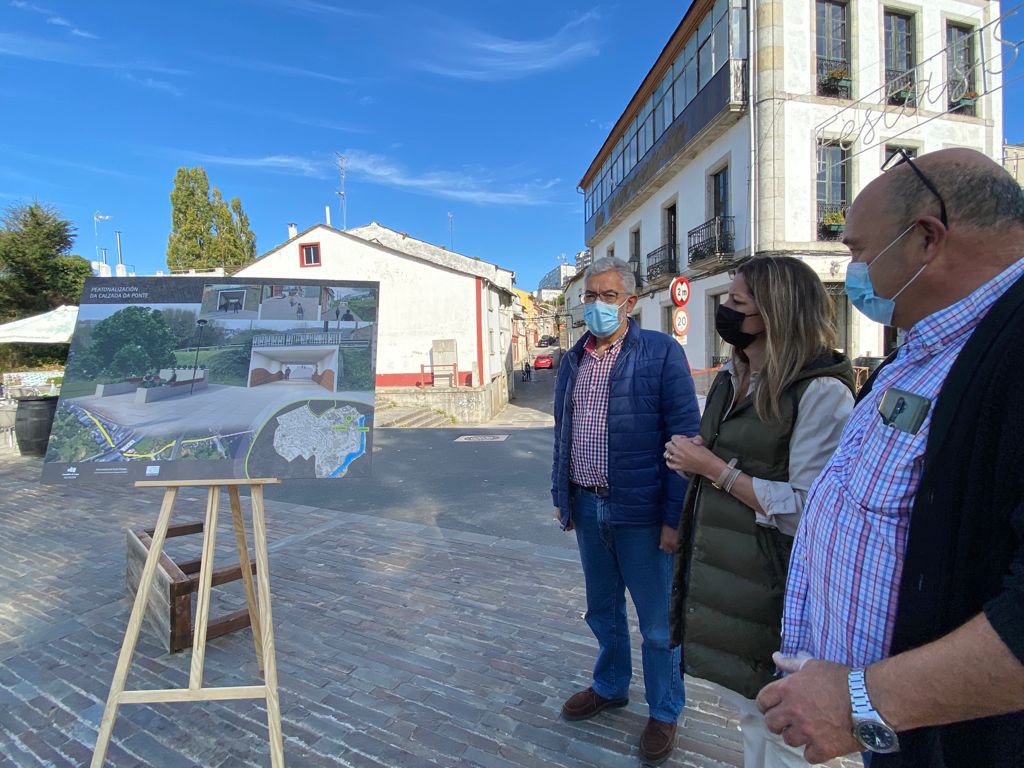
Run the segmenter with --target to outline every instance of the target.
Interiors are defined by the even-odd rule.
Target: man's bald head
[[[935,186],[945,202],[950,227],[967,226],[983,229],[998,229],[1015,225],[1024,227],[1024,191],[1010,174],[986,155],[971,149],[951,148],[926,154],[914,159],[914,163]],[[907,163],[902,163],[886,172],[870,186],[881,185],[877,191],[883,196],[885,207],[896,220],[898,229],[907,226],[921,215],[939,215],[939,201]]]

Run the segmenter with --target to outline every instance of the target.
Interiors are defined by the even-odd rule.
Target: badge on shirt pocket
[[[883,424],[909,434],[916,435],[923,423],[931,407],[931,402],[928,398],[896,388],[889,388],[884,393],[879,403],[878,408]]]

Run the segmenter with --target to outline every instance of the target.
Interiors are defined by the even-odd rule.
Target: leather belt
[[[572,485],[583,491],[590,493],[602,498],[608,497],[608,487],[590,486],[586,486],[575,483],[572,483]]]

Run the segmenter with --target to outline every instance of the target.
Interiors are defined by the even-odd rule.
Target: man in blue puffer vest
[[[568,720],[585,720],[607,709],[627,705],[632,666],[624,590],[628,588],[636,609],[643,639],[642,660],[649,719],[640,740],[640,757],[655,766],[668,758],[674,746],[677,720],[685,701],[678,654],[669,644],[669,605],[677,525],[687,489],[686,481],[666,467],[663,448],[673,435],[697,435],[700,417],[691,374],[681,346],[664,333],[642,330],[628,317],[637,302],[634,274],[625,262],[611,257],[597,260],[588,268],[583,296],[585,321],[589,331],[561,360],[555,388],[555,434],[552,488],[555,516],[564,530],[575,530],[586,584],[587,622],[600,645],[591,686],[572,695],[563,705],[562,716]]]

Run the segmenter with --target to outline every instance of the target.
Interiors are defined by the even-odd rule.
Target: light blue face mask
[[[847,267],[845,282],[845,291],[852,304],[869,319],[887,326],[892,325],[892,320],[895,309],[895,301],[917,278],[923,271],[927,265],[922,266],[904,286],[890,299],[878,296],[875,292],[871,281],[868,262],[852,262]],[[877,255],[871,263],[874,263],[915,227],[916,223],[906,229]]]
[[[584,305],[584,320],[588,328],[593,335],[602,338],[612,335],[622,323],[619,317],[619,310],[628,300],[628,298],[619,305],[609,304],[598,300]]]

